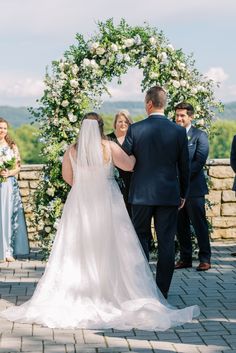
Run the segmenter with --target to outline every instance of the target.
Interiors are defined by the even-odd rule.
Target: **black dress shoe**
[[[236,252],[232,253],[231,252],[231,256],[236,256]]]
[[[179,261],[175,264],[175,269],[179,269],[190,268],[192,267],[192,263],[188,262],[186,262],[181,260]]]

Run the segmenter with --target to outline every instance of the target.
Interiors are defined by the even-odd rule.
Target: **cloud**
[[[25,98],[36,97],[40,96],[43,92],[44,86],[43,82],[39,79],[29,78],[31,77],[25,78],[19,78],[17,79],[8,77],[7,79],[1,78],[0,81],[0,96],[4,97],[4,96],[9,98],[10,97],[14,98],[15,97]]]
[[[222,67],[211,67],[205,74],[206,77],[213,80],[216,83],[220,83],[227,80],[229,76],[228,75],[224,70]]]

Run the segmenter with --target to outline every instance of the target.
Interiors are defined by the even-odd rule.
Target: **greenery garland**
[[[215,101],[213,90],[214,86],[212,81],[202,76],[194,66],[194,59],[185,55],[181,49],[176,50],[169,42],[161,31],[147,25],[131,27],[123,20],[116,26],[111,19],[103,23],[98,23],[98,33],[87,40],[80,34],[76,35],[77,43],[68,49],[61,60],[52,62],[52,74],[47,73],[45,79],[45,90],[40,102],[40,107],[33,111],[40,126],[41,140],[44,144],[42,153],[46,161],[39,186],[35,194],[33,205],[36,217],[35,221],[39,228],[39,237],[43,253],[47,257],[51,249],[64,203],[69,189],[62,179],[61,174],[61,168],[62,156],[69,145],[76,140],[83,115],[89,109],[98,107],[101,103],[101,96],[108,91],[107,86],[114,77],[118,78],[118,83],[121,83],[121,75],[125,74],[131,67],[136,67],[142,70],[143,76],[141,87],[143,92],[154,85],[161,85],[168,93],[168,106],[165,113],[172,119],[174,115],[174,106],[181,101],[189,101],[194,107],[196,112],[195,117],[195,122],[209,133],[215,110],[220,107],[220,103]]]

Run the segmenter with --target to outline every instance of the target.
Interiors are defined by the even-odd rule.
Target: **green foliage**
[[[236,133],[236,122],[234,121],[220,120],[215,122],[214,122],[212,126],[212,132],[210,140],[210,158],[230,158],[231,142],[232,144],[233,137]]]
[[[39,140],[39,129],[34,126],[26,124],[14,129],[10,129],[10,134],[17,145],[19,149],[21,157],[22,164],[40,164],[44,162],[44,158],[41,154],[42,144]]]

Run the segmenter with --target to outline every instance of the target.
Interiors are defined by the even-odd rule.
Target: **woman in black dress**
[[[115,116],[114,123],[114,131],[106,136],[111,140],[115,142],[120,146],[122,147],[128,128],[133,122],[131,119],[127,110],[123,110],[118,112]],[[132,173],[133,172],[130,172],[124,171],[118,168],[117,168],[119,175],[117,178],[118,183],[120,188],[123,195],[127,210],[131,218],[131,206],[128,201],[129,190]]]

